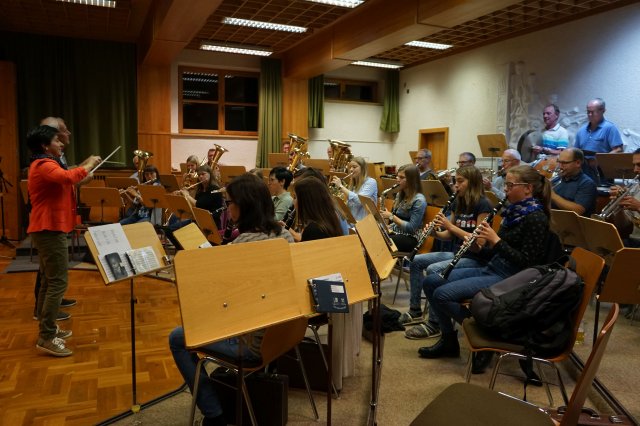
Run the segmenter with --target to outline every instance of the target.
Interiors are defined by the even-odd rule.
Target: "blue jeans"
[[[452,321],[460,323],[466,318],[471,317],[468,309],[460,304],[464,300],[471,299],[477,292],[502,280],[517,272],[516,268],[510,267],[503,261],[492,259],[489,266],[477,268],[461,268],[457,267],[452,271],[447,280],[443,279],[437,274],[428,275],[423,283],[425,293],[430,304],[430,317],[435,316],[443,333],[452,332],[456,329]]]
[[[410,310],[415,311],[421,311],[421,302],[420,298],[423,287],[424,273],[425,269],[427,275],[436,274],[445,269],[454,256],[454,252],[433,252],[431,253],[419,254],[415,256],[413,260],[410,264]],[[456,267],[469,268],[474,268],[483,266],[481,262],[470,258],[461,258]]]
[[[186,349],[184,331],[182,327],[177,327],[169,334],[169,344],[175,363],[188,386],[193,393],[193,389],[197,363],[199,359],[195,353]],[[196,403],[202,414],[206,417],[215,417],[222,414],[222,408],[212,382],[207,376],[206,372],[203,367],[199,379],[199,388]],[[230,338],[204,346],[207,350],[214,351],[228,357],[238,358],[238,351],[240,346],[238,338]],[[242,359],[248,361],[256,361],[256,356],[249,351],[248,345],[242,344]]]

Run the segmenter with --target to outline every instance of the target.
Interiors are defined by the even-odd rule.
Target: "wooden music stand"
[[[508,147],[505,135],[501,133],[499,134],[477,135],[478,141],[481,149],[482,157],[491,157],[491,169],[495,171],[494,165],[494,161],[495,157],[501,157],[503,153]]]
[[[324,176],[328,176],[330,173],[330,161],[327,159],[305,159],[303,164],[307,167],[314,168],[320,170]]]
[[[599,255],[605,259],[605,263],[610,266],[617,251],[623,248],[623,243],[615,226],[611,223],[579,216],[578,219],[588,250]]]
[[[422,189],[426,199],[429,205],[432,205],[442,207],[445,205],[449,197],[449,196],[442,183],[438,180],[422,180],[421,183]]]
[[[389,276],[396,262],[392,256],[384,239],[379,230],[378,225],[373,215],[368,215],[357,223],[356,228],[358,235],[376,271],[379,278],[383,280]]]
[[[91,207],[100,207],[100,223],[105,223],[104,219],[105,217],[105,208],[115,208],[118,212],[122,206],[122,200],[119,192],[117,188],[93,187],[82,186],[80,189],[80,202]]]
[[[234,178],[243,174],[247,172],[244,166],[219,166],[221,174],[221,183],[225,186]]]
[[[289,164],[289,155],[286,153],[268,153],[268,162],[269,166],[271,169],[278,166],[287,167]]]
[[[633,178],[635,176],[633,164],[633,153],[596,153],[596,158],[598,166],[602,171],[604,175],[607,179],[614,179],[618,178],[625,179]]]
[[[177,178],[175,174],[159,174],[159,179],[162,185],[167,193],[171,193],[180,189],[180,185]]]
[[[167,204],[167,208],[177,215],[180,220],[190,219],[194,219],[194,216],[192,212],[192,208],[190,204],[187,200],[183,195],[165,194],[165,199]]]
[[[356,222],[357,222],[346,203],[341,198],[336,196],[332,196],[334,203],[337,207],[338,211],[345,220],[351,227],[355,226]]]
[[[410,161],[411,164],[415,164],[418,151],[409,151]]]
[[[156,214],[156,208],[168,208],[169,206],[166,200],[166,191],[164,187],[160,185],[139,185],[137,188],[141,195],[142,199],[142,204],[146,207],[151,209],[150,218],[151,223],[160,223],[163,218],[155,218],[153,214]]]
[[[308,283],[308,279],[336,273],[340,273],[343,278],[349,304],[353,305],[375,297],[367,272],[367,268],[360,241],[356,235],[323,239],[294,244],[290,245],[295,279],[299,293],[298,299],[307,302],[303,308],[303,312],[307,315],[314,314],[310,289]],[[331,424],[331,402],[333,338],[332,329],[332,317],[328,315],[329,319],[328,338],[329,357],[327,363],[328,374],[327,391],[327,424]],[[355,320],[361,321],[361,317]]]
[[[222,240],[219,232],[215,222],[211,213],[207,210],[199,208],[194,207],[192,210],[197,225],[205,236],[207,240],[213,244],[218,245],[222,245]]]
[[[612,302],[624,304],[640,304],[640,275],[637,271],[637,266],[640,261],[640,249],[636,248],[623,248],[616,253],[599,297],[599,301],[604,302]]]
[[[360,195],[359,196],[360,202],[365,208],[374,218],[377,223],[378,229],[387,244],[388,248],[391,253],[397,253],[398,251],[397,247],[394,242],[385,231],[387,227],[386,221],[382,217],[375,203],[370,198]]]
[[[205,247],[210,246],[209,242],[205,236],[195,223],[192,222],[185,226],[173,232],[174,236],[184,250],[191,250]]]
[[[138,413],[141,408],[154,402],[154,401],[142,405],[138,404],[137,399],[136,360],[136,347],[135,308],[136,300],[134,292],[134,277],[141,275],[145,275],[152,272],[164,269],[172,265],[164,266],[142,274],[138,274],[115,281],[109,281],[106,273],[99,259],[99,251],[90,233],[88,231],[85,235],[87,246],[94,259],[105,285],[109,285],[119,281],[129,280],[130,284],[130,319],[131,329],[132,397],[132,407],[129,414]],[[151,246],[157,257],[161,265],[168,259],[154,228],[149,222],[142,222],[133,224],[121,226],[132,249],[134,249]],[[181,391],[184,387],[184,385],[169,394],[172,395]],[[114,188],[108,188],[113,190],[118,191]]]
[[[136,186],[140,183],[134,178],[127,177],[105,176],[105,183],[106,187],[122,189],[128,188],[132,186]]]
[[[551,214],[550,229],[557,234],[560,239],[563,246],[567,246],[580,247],[588,249],[588,245],[583,234],[582,229],[578,220],[580,216],[573,211],[551,209]]]

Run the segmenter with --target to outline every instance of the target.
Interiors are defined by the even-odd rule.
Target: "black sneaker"
[[[76,305],[77,303],[76,299],[67,299],[63,298],[60,305],[62,307],[70,307]]]
[[[72,316],[69,313],[59,310],[58,313],[56,320],[58,321],[62,321],[67,320]],[[39,319],[34,309],[33,319],[36,320],[38,320]]]

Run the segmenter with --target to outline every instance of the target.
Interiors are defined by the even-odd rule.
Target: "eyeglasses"
[[[234,201],[229,199],[226,199],[224,200],[227,207],[229,207],[229,205],[234,203]]]
[[[463,166],[468,164],[472,164],[472,161],[469,160],[465,161],[459,161],[455,163],[459,166]]]
[[[418,161],[422,160],[430,158],[431,157],[414,157],[414,160],[420,160]]]
[[[510,190],[513,189],[514,186],[529,185],[528,183],[518,182],[506,182],[504,185],[506,189]]]

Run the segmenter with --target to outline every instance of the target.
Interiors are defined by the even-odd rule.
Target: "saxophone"
[[[444,270],[439,273],[441,278],[446,279],[459,261],[462,257],[470,248],[475,242],[478,237],[478,232],[479,224],[474,230],[470,237],[463,243],[458,251],[454,256],[454,257]],[[502,208],[507,201],[506,197],[500,201],[481,223],[481,225],[490,224],[495,216]]]
[[[405,257],[408,261],[412,261],[428,237],[434,232],[436,225],[435,220],[432,220],[424,229],[420,234],[416,245],[410,254],[410,255]],[[456,197],[457,193],[458,192],[454,192],[447,201],[445,205],[440,212],[444,215],[447,214],[452,204]]]

